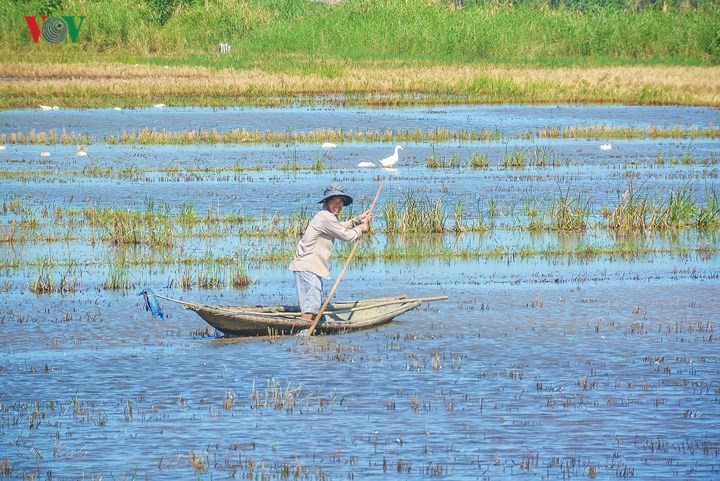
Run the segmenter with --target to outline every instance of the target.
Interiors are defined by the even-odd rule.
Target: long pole
[[[355,242],[341,271],[331,290],[316,317],[306,333],[307,336],[312,336],[315,328],[325,311],[330,302],[353,257],[355,251],[359,243],[359,238]],[[383,178],[373,201],[368,212],[372,213],[373,210],[378,200],[384,184],[384,180]]]

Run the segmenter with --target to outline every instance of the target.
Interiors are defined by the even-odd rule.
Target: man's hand
[[[369,210],[364,212],[358,216],[360,223],[368,223],[373,219],[373,215],[371,211],[370,212]]]

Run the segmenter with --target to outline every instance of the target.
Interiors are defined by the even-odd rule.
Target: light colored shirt
[[[350,242],[356,240],[362,233],[359,219],[355,217],[347,221],[340,222],[334,214],[324,208],[313,217],[303,236],[298,243],[295,257],[288,268],[293,271],[308,271],[324,278],[329,278],[329,268],[328,263],[335,239]]]

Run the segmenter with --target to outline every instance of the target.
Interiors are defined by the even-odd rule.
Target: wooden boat
[[[299,306],[265,306],[257,305],[235,306],[214,306],[174,299],[158,295],[157,297],[181,304],[186,309],[194,311],[211,326],[227,336],[273,336],[297,334],[309,328],[313,322],[300,318]],[[434,301],[447,299],[447,296],[420,298],[399,297],[330,303],[316,327],[314,334],[335,334],[371,328],[390,322],[396,317],[420,306],[422,302]]]

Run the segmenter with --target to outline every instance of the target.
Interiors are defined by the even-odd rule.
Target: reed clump
[[[652,220],[651,226],[655,229],[662,230],[676,230],[692,224],[696,216],[696,203],[692,200],[691,191],[686,187],[677,192],[671,192],[667,204],[659,208],[657,214]]]
[[[718,230],[720,227],[720,197],[715,189],[716,188],[709,188],[706,195],[707,198],[704,206],[699,206],[696,210],[696,227],[701,230],[709,231]]]
[[[105,231],[105,240],[112,244],[123,246],[128,245],[144,245],[160,247],[171,247],[175,241],[175,236],[174,224],[166,214],[145,213],[134,211],[123,211],[106,208],[100,209],[96,208],[86,209],[85,214],[89,224],[100,228]],[[188,225],[187,212],[184,219],[182,212],[178,220]]]
[[[398,202],[389,202],[384,205],[381,215],[385,223],[385,232],[389,234],[422,233],[445,233],[446,215],[441,197],[431,201],[428,197],[419,198],[413,191],[405,194],[404,199]]]
[[[649,215],[652,211],[652,206],[648,199],[644,197],[632,186],[622,194],[619,201],[610,214],[608,221],[608,225],[610,229],[616,232],[646,232],[650,227],[648,219]]]
[[[500,162],[500,166],[504,168],[513,169],[522,169],[526,167],[527,163],[527,157],[525,149],[514,148],[511,152],[506,153],[503,157]]]
[[[571,196],[569,189],[565,192],[560,192],[559,198],[550,212],[550,229],[560,231],[584,231],[587,227],[587,221],[590,211],[588,205],[590,201],[584,201],[579,197]]]
[[[293,412],[303,390],[303,386],[292,387],[289,381],[284,388],[279,380],[273,378],[268,381],[264,391],[256,389],[254,380],[249,397],[249,404],[252,409],[267,409],[284,410],[288,412]]]
[[[693,192],[687,185],[678,191],[671,191],[667,201],[660,203],[653,202],[646,193],[632,185],[624,192],[615,208],[609,213],[608,228],[616,233],[679,230],[690,227],[702,230],[716,230],[720,219],[718,207],[718,198],[714,189],[708,189],[706,205],[702,206],[693,200]]]
[[[49,294],[55,292],[55,282],[52,274],[49,270],[49,265],[44,261],[40,273],[36,279],[28,285],[30,291],[36,294]]]
[[[232,275],[231,282],[232,287],[239,289],[245,289],[249,287],[253,282],[252,278],[248,274],[246,268],[240,267],[234,270]]]
[[[115,291],[122,290],[127,290],[133,287],[130,278],[129,267],[122,252],[121,255],[116,259],[109,260],[107,276],[103,286],[107,290]]]

